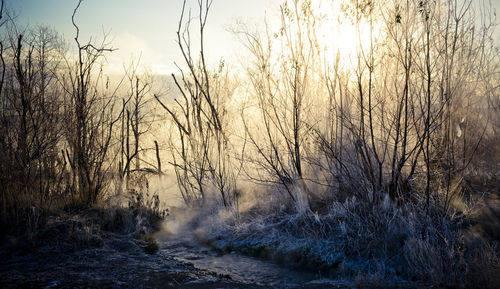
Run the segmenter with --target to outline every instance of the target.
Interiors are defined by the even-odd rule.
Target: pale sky
[[[141,63],[147,66],[157,73],[169,73],[175,70],[174,61],[181,62],[180,54],[176,41],[176,32],[183,0],[84,0],[79,9],[76,18],[76,22],[80,27],[82,42],[87,41],[91,35],[94,39],[101,40],[104,32],[108,33],[113,47],[118,49],[109,56],[108,60],[114,73],[120,71],[123,63],[128,62],[131,56],[138,57],[142,51]],[[239,20],[249,23],[262,23],[265,13],[271,14],[276,13],[281,0],[214,0],[209,16],[207,26],[206,43],[207,51],[212,63],[217,63],[223,55],[226,59],[234,54],[235,38],[227,29]],[[41,24],[54,28],[68,40],[72,40],[75,34],[75,30],[71,23],[71,16],[78,0],[5,0],[7,7],[17,15],[17,22],[23,26],[28,25],[33,26]],[[196,0],[188,0],[188,4],[196,14],[195,8]]]
[[[119,49],[107,57],[109,63],[108,68],[111,73],[121,72],[123,63],[128,63],[132,56],[136,58],[142,53],[141,63],[156,73],[170,73],[176,71],[174,62],[182,63],[179,50],[176,42],[176,31],[183,0],[84,0],[76,16],[76,20],[80,27],[82,43],[87,41],[91,35],[96,40],[102,39],[103,31],[108,33],[113,47]],[[214,0],[207,24],[206,41],[207,53],[211,63],[215,64],[224,56],[229,63],[238,52],[237,42],[233,35],[227,29],[239,20],[251,24],[262,24],[265,16],[272,17],[277,15],[282,0]],[[71,23],[71,15],[78,0],[5,0],[9,10],[17,16],[17,23],[23,26],[28,25],[33,26],[41,24],[54,28],[68,40],[73,40],[75,30]],[[500,0],[491,0],[496,10],[500,12]],[[188,0],[188,5],[193,8],[197,0]],[[489,0],[473,0],[489,2]]]

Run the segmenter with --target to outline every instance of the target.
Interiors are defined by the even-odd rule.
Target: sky
[[[113,47],[118,49],[107,57],[111,72],[121,72],[124,63],[129,63],[132,56],[137,59],[141,55],[141,64],[149,68],[155,73],[170,73],[176,71],[174,62],[182,62],[181,55],[176,42],[176,32],[183,1],[179,0],[84,0],[79,9],[76,16],[76,21],[80,28],[82,40],[102,40],[103,33],[107,33]],[[280,0],[214,0],[209,15],[206,34],[206,40],[207,54],[213,63],[218,63],[222,57],[232,57],[236,42],[234,36],[229,30],[238,20],[248,23],[261,23],[264,18],[266,11],[278,11]],[[74,38],[75,30],[71,23],[71,16],[78,0],[5,0],[8,8],[15,16],[18,24],[31,27],[42,24],[53,28],[70,41]],[[195,0],[188,0],[188,7],[192,7],[195,14]]]
[[[132,57],[136,59],[141,55],[141,64],[155,73],[171,73],[177,71],[174,63],[182,63],[181,55],[176,42],[176,32],[183,0],[84,0],[76,16],[76,21],[80,28],[82,42],[87,41],[91,38],[98,41],[102,39],[103,34],[107,33],[113,47],[118,49],[107,57],[109,73],[118,73],[122,71],[122,67],[130,62]],[[207,55],[212,65],[218,63],[223,56],[227,63],[233,57],[237,57],[238,49],[237,42],[234,36],[229,30],[238,20],[251,25],[262,25],[265,16],[271,17],[277,15],[282,0],[214,0],[208,19],[206,35],[206,43]],[[67,40],[72,40],[75,34],[75,30],[71,23],[71,16],[78,0],[5,0],[8,8],[16,18],[18,24],[31,27],[42,24],[53,28],[63,35]],[[500,0],[473,0],[477,1],[491,1],[496,10],[500,12]],[[196,0],[188,0],[188,7],[195,8]]]

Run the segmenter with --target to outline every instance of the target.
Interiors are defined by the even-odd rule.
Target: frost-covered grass
[[[352,197],[342,201],[333,201],[321,214],[308,210],[292,210],[279,205],[251,208],[237,216],[229,212],[205,209],[192,223],[197,224],[196,236],[208,242],[216,249],[228,252],[237,251],[259,257],[272,259],[287,266],[314,270],[332,278],[348,278],[357,282],[368,283],[409,280],[435,285],[456,287],[495,288],[500,284],[500,263],[498,241],[488,241],[470,231],[467,226],[471,221],[469,216],[463,214],[443,215],[436,204],[432,204],[428,212],[423,204],[409,203],[403,206],[396,206],[387,198],[382,195],[369,201]]]

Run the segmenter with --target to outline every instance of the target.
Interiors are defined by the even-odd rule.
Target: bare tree
[[[98,201],[107,185],[111,165],[108,161],[110,144],[113,136],[112,132],[113,128],[120,119],[121,115],[115,116],[116,91],[109,87],[109,82],[105,83],[98,61],[103,57],[104,53],[114,51],[106,44],[106,36],[100,44],[89,43],[82,44],[80,38],[80,30],[75,21],[76,12],[83,1],[79,1],[73,12],[72,21],[76,31],[75,40],[77,51],[77,58],[75,63],[67,62],[67,74],[62,76],[61,81],[66,91],[67,102],[66,106],[68,118],[68,124],[66,134],[69,149],[67,156],[73,175],[73,185],[79,199],[86,205],[91,205]],[[101,84],[105,87],[104,91],[99,90]]]
[[[268,31],[262,36],[245,28],[239,34],[254,59],[253,63],[247,66],[251,89],[250,93],[256,108],[249,106],[247,113],[243,113],[246,132],[257,156],[248,153],[247,160],[261,170],[254,170],[249,176],[255,180],[281,184],[294,201],[294,185],[300,180],[322,185],[343,195],[348,191],[371,201],[386,194],[400,204],[406,201],[424,201],[428,208],[435,201],[442,202],[444,212],[448,207],[451,199],[462,190],[467,169],[475,157],[489,126],[487,103],[492,91],[494,78],[483,73],[497,66],[486,66],[485,58],[492,64],[498,55],[492,48],[491,19],[484,18],[482,26],[477,26],[472,1],[395,1],[390,3],[371,1],[347,1],[343,7],[355,27],[358,44],[350,68],[338,56],[334,63],[317,64],[318,55],[325,53],[316,45],[312,26],[318,18],[314,13],[307,14],[308,1],[290,1],[282,7],[282,28],[274,34]],[[314,146],[309,145],[309,132],[314,132]],[[276,49],[275,41],[284,43],[282,49]],[[327,96],[324,103],[314,94]],[[313,108],[318,118],[311,117],[310,112]],[[480,91],[488,91],[488,98],[482,96]],[[368,35],[368,39],[361,39],[361,34]],[[323,172],[321,176],[311,172]],[[376,26],[379,34],[375,37]]]
[[[151,127],[155,121],[155,115],[146,113],[155,109],[151,104],[154,100],[151,90],[153,81],[152,76],[147,73],[138,74],[139,62],[133,63],[126,69],[126,76],[129,86],[128,93],[122,101],[121,127],[120,140],[120,147],[119,176],[120,180],[126,178],[126,187],[129,188],[129,180],[131,172],[140,175],[146,173],[157,173],[161,168],[161,164],[158,168],[152,169],[146,166],[149,164],[145,162],[145,166],[141,167],[141,154],[145,154],[149,148],[144,146],[143,136],[150,131]],[[132,169],[132,163],[136,164]],[[156,156],[158,161],[159,155]]]
[[[170,144],[172,155],[172,162],[177,178],[179,188],[186,203],[191,204],[198,200],[205,200],[210,189],[215,188],[225,207],[231,207],[235,185],[235,180],[231,166],[229,137],[227,133],[227,125],[226,106],[232,92],[226,85],[227,78],[224,74],[224,62],[220,63],[218,70],[211,72],[207,66],[204,41],[204,36],[208,15],[213,1],[207,0],[199,0],[197,9],[198,13],[195,18],[191,18],[191,10],[186,16],[186,1],[184,1],[177,32],[178,44],[186,66],[185,71],[180,68],[180,75],[171,74],[181,95],[181,99],[174,99],[172,105],[166,103],[156,96],[159,103],[167,112],[173,122],[175,131],[170,140]],[[195,55],[190,33],[193,20],[197,20],[197,25],[199,29],[199,54]]]
[[[242,27],[242,31],[237,31],[244,43],[253,58],[253,62],[247,68],[253,96],[256,101],[257,112],[243,112],[243,120],[248,137],[255,150],[256,158],[249,155],[247,161],[256,165],[256,172],[250,172],[249,176],[254,180],[280,184],[293,202],[305,203],[307,208],[307,198],[311,197],[306,182],[306,144],[310,135],[308,131],[311,127],[309,123],[314,87],[314,77],[318,62],[317,40],[315,33],[316,20],[309,1],[291,1],[290,5],[286,2],[281,8],[281,27],[279,33],[271,34],[268,26],[264,35],[249,31],[247,27]],[[276,48],[272,43],[280,40],[281,47]],[[283,54],[280,59],[275,59],[275,53]],[[252,122],[246,114],[251,114]],[[261,123],[256,122],[256,115]]]
[[[3,151],[0,163],[0,185],[2,192],[2,206],[1,220],[2,224],[28,222],[25,228],[36,227],[46,211],[50,209],[52,202],[61,197],[62,185],[61,181],[62,175],[61,170],[64,165],[57,146],[61,138],[61,116],[59,108],[61,101],[61,92],[56,85],[56,78],[60,63],[59,59],[62,49],[62,41],[56,32],[45,27],[39,27],[30,31],[19,32],[14,23],[8,23],[8,46],[1,45],[2,63],[0,131],[3,135],[0,145]]]

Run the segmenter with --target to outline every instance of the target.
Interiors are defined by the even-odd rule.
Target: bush
[[[130,190],[127,199],[126,205],[123,204],[123,200],[120,200],[116,203],[112,203],[111,199],[99,209],[100,217],[103,221],[103,227],[108,230],[119,231],[125,233],[134,233],[138,235],[144,235],[153,231],[158,230],[161,222],[168,213],[168,209],[160,209],[160,203],[159,196],[155,194],[151,196],[147,193],[142,193],[135,190]]]

